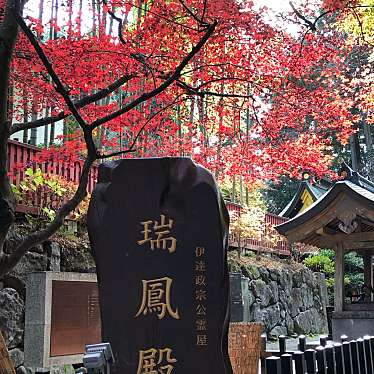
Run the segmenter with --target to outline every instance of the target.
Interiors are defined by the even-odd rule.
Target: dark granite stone
[[[98,184],[92,197],[88,214],[89,235],[97,268],[102,318],[103,341],[111,342],[116,361],[112,368],[115,374],[134,373],[146,362],[154,370],[167,371],[172,367],[176,373],[195,374],[211,373],[224,374],[232,373],[227,350],[227,345],[229,282],[226,261],[228,230],[228,213],[212,176],[206,169],[196,165],[188,158],[163,158],[159,159],[131,159],[100,165]],[[154,309],[150,310],[149,297],[153,297],[153,303]],[[162,219],[165,227],[158,229],[155,221],[160,226]],[[165,298],[170,293],[169,304]]]

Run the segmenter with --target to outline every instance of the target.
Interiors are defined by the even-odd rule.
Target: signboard
[[[227,349],[229,282],[226,260],[228,229],[228,213],[211,174],[205,169],[196,165],[188,158],[164,158],[160,159],[129,159],[101,165],[99,171],[99,180],[92,197],[88,214],[89,233],[94,256],[96,260],[102,321],[102,340],[111,343],[116,362],[112,369],[115,374],[176,373],[181,374],[232,373]]]
[[[50,356],[60,356],[82,354],[85,352],[85,344],[101,342],[101,326],[99,304],[97,283],[93,282],[73,282],[69,281],[53,280],[52,285],[51,331],[50,342]]]
[[[33,272],[28,274],[26,284],[25,326],[24,335],[24,343],[25,365],[33,368],[59,366],[82,363],[86,344],[96,344],[101,342],[101,322],[96,274],[64,272]]]

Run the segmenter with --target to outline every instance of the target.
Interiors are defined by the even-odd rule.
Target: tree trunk
[[[25,86],[23,89],[23,118],[24,122],[28,122],[29,118],[28,109],[28,100],[27,89]],[[23,143],[28,143],[28,130],[26,129],[27,130],[23,130]]]
[[[5,239],[9,229],[13,223],[15,218],[15,199],[10,187],[10,182],[8,177],[7,160],[8,162],[7,151],[7,143],[10,136],[11,119],[8,113],[10,82],[10,70],[11,60],[18,34],[18,27],[16,22],[11,13],[12,9],[15,5],[14,1],[8,0],[5,6],[4,17],[0,25],[0,57],[1,64],[0,65],[0,266],[4,259],[4,247]],[[19,10],[22,13],[22,4]]]
[[[351,161],[352,165],[352,169],[356,171],[360,171],[361,166],[360,157],[360,151],[358,134],[357,132],[353,134],[352,134],[350,138]]]
[[[45,125],[44,128],[44,146],[46,147],[48,146],[49,132],[49,125]],[[49,116],[50,110],[49,108],[46,108],[45,115],[47,117]]]
[[[34,146],[38,145],[37,144],[37,130],[36,128],[32,128],[30,131],[30,144]],[[35,101],[32,107],[32,111],[31,120],[34,121],[38,118],[37,113],[35,106]]]

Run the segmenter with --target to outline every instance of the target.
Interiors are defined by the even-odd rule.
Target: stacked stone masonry
[[[269,269],[262,266],[248,265],[243,265],[239,268],[230,270],[241,273],[242,321],[246,322],[253,321],[260,321],[264,323],[267,334],[271,337],[276,337],[280,335],[307,334],[318,334],[327,332],[327,322],[325,309],[327,301],[327,292],[325,279],[323,274],[313,272],[303,267],[297,270],[286,266],[279,269]]]
[[[299,334],[313,334],[327,331],[325,308],[327,297],[324,275],[314,274],[305,268],[295,271],[287,268],[277,269],[268,269],[261,266],[247,265],[240,268],[231,269],[232,272],[240,272],[241,282],[242,312],[242,321],[247,322],[254,321],[263,322],[269,335],[273,336]],[[27,274],[34,271],[61,271],[87,273],[95,273],[95,265],[87,245],[80,243],[73,245],[63,245],[56,242],[48,241],[31,249],[10,274],[0,281],[0,327],[16,369],[17,374],[31,373],[29,369],[24,367],[23,341],[24,330],[25,282]],[[9,253],[15,248],[16,242],[22,238],[22,233],[15,230],[9,234],[5,249]],[[62,371],[51,371],[56,374]],[[69,372],[64,368],[63,373]]]

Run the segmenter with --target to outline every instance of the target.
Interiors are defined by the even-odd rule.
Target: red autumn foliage
[[[87,105],[80,109],[83,118],[94,130],[95,141],[100,151],[107,153],[127,148],[136,138],[136,151],[121,157],[173,156],[186,155],[209,168],[219,177],[226,175],[243,175],[248,183],[261,179],[276,178],[282,174],[299,175],[300,170],[307,169],[321,175],[328,171],[331,158],[331,145],[333,141],[346,142],[352,131],[352,92],[344,80],[345,66],[344,61],[349,49],[335,31],[306,33],[301,49],[301,37],[293,36],[266,23],[266,16],[253,9],[253,4],[247,1],[221,0],[150,1],[112,0],[107,2],[98,10],[87,12],[95,15],[93,25],[87,30],[82,25],[82,18],[87,23],[88,17],[79,15],[75,1],[71,0],[65,7],[65,18],[39,21],[26,13],[29,25],[39,37],[44,51],[74,101],[103,89],[125,74],[129,80],[105,99]],[[14,94],[13,118],[23,123],[22,111],[16,109],[23,105],[22,96],[17,93],[26,91],[35,111],[41,116],[48,107],[52,115],[69,111],[61,97],[55,93],[55,87],[26,37],[21,35],[18,40],[12,71]],[[163,84],[177,67],[181,60],[200,39],[207,25],[216,21],[218,26],[200,51],[196,54],[174,82],[153,98],[112,119],[97,127],[97,121],[128,105],[136,98]],[[41,154],[44,159],[75,160],[85,154],[85,144],[81,133],[76,126],[72,133]],[[325,7],[342,7],[342,1],[325,1]],[[120,38],[115,31],[119,23],[109,13],[123,21]],[[53,38],[46,37],[51,27],[57,36]],[[303,7],[303,13],[309,16],[314,12]],[[114,23],[109,34],[109,22]]]

